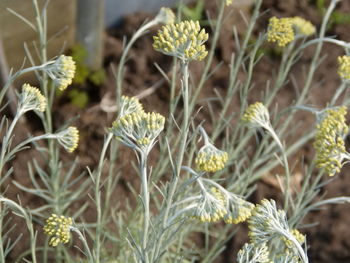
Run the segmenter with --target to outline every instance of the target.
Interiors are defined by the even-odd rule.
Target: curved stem
[[[278,145],[282,154],[283,162],[283,167],[284,165],[286,175],[285,176],[286,180],[285,187],[285,192],[284,209],[287,213],[290,199],[290,180],[291,178],[287,156],[285,149],[276,133],[272,127],[270,126],[271,127],[267,128],[268,131]]]
[[[33,227],[31,215],[26,212],[25,209],[15,202],[11,200],[4,197],[0,196],[0,202],[3,202],[9,206],[16,209],[17,210],[21,213],[24,218],[26,222],[26,224],[30,234],[30,248],[32,259],[32,263],[37,263],[36,254],[36,234]],[[2,242],[2,238],[0,238],[0,246]],[[3,258],[3,255],[0,255],[0,258]],[[0,203],[0,212],[1,210],[1,205]],[[2,221],[0,225],[2,228]],[[1,253],[3,249],[0,249]],[[6,261],[1,261],[4,262]]]
[[[74,227],[71,227],[71,231],[76,232],[74,233],[78,234],[80,240],[82,241],[85,248],[85,252],[87,252],[87,256],[89,263],[95,263],[94,259],[91,252],[85,237],[78,228]]]
[[[116,89],[117,94],[121,94],[122,88],[123,72],[125,61],[130,49],[137,39],[142,36],[142,34],[150,28],[158,23],[156,19],[152,20],[141,27],[136,31],[124,49],[119,64],[117,74],[117,81],[116,85],[117,87],[117,91]]]
[[[2,171],[4,166],[6,162],[6,153],[9,149],[8,150],[9,145],[12,135],[12,133],[17,122],[21,116],[22,114],[22,112],[19,108],[14,118],[5,135],[2,141],[1,153],[0,154],[0,180],[2,176]]]

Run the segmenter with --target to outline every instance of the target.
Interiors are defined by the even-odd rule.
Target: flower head
[[[65,148],[67,152],[71,153],[72,152],[77,148],[79,140],[79,132],[77,128],[72,126],[60,132],[55,135],[59,143]]]
[[[24,84],[22,87],[22,91],[20,95],[19,102],[19,108],[23,113],[32,110],[36,110],[42,112],[44,112],[46,107],[46,99],[39,90],[38,88],[33,87],[28,84]]]
[[[71,84],[75,74],[76,66],[74,61],[71,56],[60,55],[53,63],[48,64],[45,68],[46,71],[49,76],[53,81],[56,87],[61,90],[63,91],[64,90]]]
[[[165,118],[161,115],[157,113],[146,113],[142,111],[136,111],[129,114],[124,115],[119,118],[114,122],[110,131],[125,144],[130,147],[139,149],[142,151],[148,152],[153,146],[156,138],[164,128]]]
[[[225,0],[226,7],[227,6],[228,6],[232,4],[233,0]]]
[[[259,245],[255,244],[253,244],[245,243],[244,245],[239,251],[237,255],[237,262],[240,263],[268,263],[272,262],[269,258],[269,252],[266,243],[263,243]]]
[[[276,17],[271,17],[273,18],[270,18],[268,27],[267,38],[269,42],[277,42],[278,46],[283,47],[287,45],[289,43],[294,40],[294,33],[293,26],[292,22],[290,18],[282,18],[280,19]]]
[[[249,106],[246,110],[242,118],[242,121],[249,125],[250,127],[257,128],[263,127],[266,128],[270,127],[270,119],[268,110],[265,106],[265,105],[260,102],[256,102],[256,103],[249,105]]]
[[[345,81],[350,81],[350,56],[349,56],[343,55],[345,56],[339,56],[338,59],[338,65],[339,65],[338,69],[338,73],[341,78]]]
[[[317,167],[325,169],[329,176],[332,176],[339,172],[342,166],[342,161],[349,158],[349,155],[346,151],[345,146],[344,139],[348,132],[348,127],[345,122],[345,116],[347,111],[345,106],[334,109],[329,109],[325,111],[324,116],[320,123],[317,125],[317,129],[315,139],[314,146],[316,150],[316,163]]]
[[[290,234],[289,228],[285,212],[282,210],[277,210],[275,201],[271,200],[263,199],[260,204],[259,204],[253,209],[251,217],[248,220],[248,225],[250,230],[249,235],[251,242],[255,244],[264,243],[270,241],[272,238],[285,236],[286,234]]]
[[[136,112],[144,112],[143,106],[142,105],[136,97],[132,97],[122,96],[121,101],[120,113],[119,116],[121,117],[128,114]]]
[[[302,35],[308,36],[312,35],[316,32],[316,28],[315,27],[311,22],[304,19],[300,17],[296,16],[297,17],[290,18],[293,25],[296,31],[296,33],[298,33]]]
[[[197,201],[195,210],[194,211],[193,218],[195,218],[202,222],[216,222],[223,218],[223,217],[227,212],[225,208],[225,200],[221,197],[223,196],[218,196],[215,192],[211,191],[207,190],[209,191],[202,191],[202,195],[200,199]]]
[[[227,152],[218,149],[212,144],[208,142],[200,149],[196,157],[195,162],[199,171],[208,172],[215,172],[223,169],[228,159],[228,155]]]
[[[70,238],[70,230],[72,226],[73,222],[72,218],[63,216],[59,216],[55,214],[52,214],[46,221],[46,223],[43,229],[45,234],[49,236],[50,238],[49,245],[55,247],[60,243],[65,244],[69,242]]]
[[[197,60],[201,60],[205,58],[208,52],[206,50],[204,44],[208,39],[208,35],[204,29],[201,29],[198,21],[197,22],[191,21],[183,21],[179,23],[174,23],[163,26],[161,30],[158,31],[158,35],[153,37],[154,41],[153,45],[154,49],[163,53],[167,55],[174,56],[184,61]]]
[[[255,206],[253,204],[230,192],[222,188],[212,187],[211,191],[214,196],[223,203],[225,208],[226,212],[223,216],[223,219],[226,224],[237,224],[246,221],[250,217],[252,210]]]
[[[162,7],[155,18],[159,23],[168,24],[174,23],[175,19],[175,15],[171,9],[170,8]]]

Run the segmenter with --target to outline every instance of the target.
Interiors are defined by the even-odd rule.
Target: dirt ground
[[[114,97],[114,78],[110,68],[111,63],[117,64],[121,56],[123,35],[129,39],[133,33],[149,15],[140,13],[126,17],[120,26],[109,30],[105,38],[105,53],[104,66],[108,76],[105,84],[99,87],[91,84],[77,87],[88,92],[90,99],[88,106],[84,109],[80,109],[69,103],[65,97],[59,99],[54,106],[54,114],[55,126],[58,127],[67,119],[80,115],[75,124],[81,132],[81,140],[77,151],[80,161],[79,171],[83,171],[86,166],[95,167],[97,163],[106,128],[116,118],[115,113],[104,111],[105,107],[101,107],[101,100],[105,106],[112,102]],[[338,205],[312,213],[305,219],[303,223],[319,223],[315,226],[302,230],[307,236],[310,261],[316,263],[325,263],[350,262],[350,230],[349,225],[350,205]],[[146,97],[142,100],[147,110],[157,111],[166,115],[169,103],[169,91],[168,86],[161,82],[162,77],[154,66],[154,62],[158,63],[165,71],[170,70],[171,59],[153,50],[151,35],[155,35],[156,29],[152,29],[150,33],[137,41],[130,53],[130,58],[127,63],[125,79],[123,84],[124,92],[128,95],[136,95],[159,82],[156,91]],[[232,24],[242,25],[240,32],[244,32],[242,19],[239,17],[238,10],[234,10],[230,15],[223,28],[214,60],[214,65],[223,59],[225,64],[220,71],[216,72],[206,84],[206,88],[200,96],[209,97],[214,87],[224,92],[228,82],[228,65],[231,55],[235,48],[232,36]],[[327,55],[325,61],[320,65],[315,78],[318,82],[313,84],[310,96],[310,104],[320,107],[324,107],[339,83],[336,73],[336,57],[342,54],[342,50],[326,44],[322,52]],[[322,15],[316,10],[315,5],[306,0],[297,1],[293,0],[264,0],[262,10],[270,10],[260,18],[256,34],[266,28],[268,18],[274,15],[279,17],[297,15],[308,19],[319,28]],[[273,78],[279,62],[279,58],[274,56],[265,56],[261,62],[256,66],[254,81],[257,85],[265,86],[266,81]],[[345,166],[341,174],[337,176],[334,181],[321,191],[328,197],[344,195],[350,195],[350,180],[346,177],[350,167]],[[22,175],[27,173],[27,160],[35,155],[35,149],[17,156],[13,163],[15,171],[12,178],[24,185],[30,186],[29,178]],[[264,197],[278,197],[279,189],[266,182],[261,182],[253,198],[257,201]],[[312,55],[312,48],[301,59],[293,69],[292,73],[297,82],[303,83],[304,77],[303,69],[309,65]],[[230,241],[222,259],[221,263],[234,262],[235,254],[244,241],[239,236]],[[290,103],[295,95],[292,85],[287,85],[278,95],[276,101],[282,108]],[[31,115],[28,129],[18,128],[16,140],[25,137],[28,130],[32,133],[41,134],[42,128]],[[328,30],[327,35],[336,35],[344,41],[350,41],[349,25],[338,25]],[[29,206],[40,201],[20,191],[22,203]],[[350,1],[343,1],[336,10],[350,13]],[[191,69],[194,79],[198,79],[202,65],[197,63]],[[299,117],[304,120],[306,125],[314,125],[314,119],[307,113]],[[11,188],[9,192],[10,198],[15,198],[19,191]],[[312,154],[311,145],[306,145],[302,151],[307,154]],[[70,160],[72,157],[63,153],[64,160]],[[261,92],[257,92],[252,95],[252,99],[257,98]],[[15,248],[14,254],[18,254],[23,248]],[[209,10],[213,10],[213,4],[207,2]],[[294,156],[297,161],[302,156]],[[24,228],[22,232],[26,232],[24,226],[19,227]],[[23,244],[27,240],[24,236]]]

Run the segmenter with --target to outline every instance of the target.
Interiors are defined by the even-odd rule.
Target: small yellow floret
[[[55,247],[60,243],[65,244],[69,242],[70,238],[70,229],[72,226],[73,222],[72,218],[63,216],[59,216],[55,214],[52,214],[46,221],[46,223],[43,229],[45,234],[49,236],[50,238],[49,245]]]
[[[280,19],[276,17],[271,17],[273,18],[270,18],[268,27],[267,38],[269,42],[277,42],[278,46],[283,47],[290,43],[290,42],[294,40],[294,33],[292,21],[290,18],[282,18]]]
[[[346,55],[338,57],[338,65],[339,65],[338,69],[338,73],[341,78],[346,81],[349,81],[350,79],[350,56],[347,56]]]
[[[298,33],[307,36],[313,35],[316,31],[316,29],[314,25],[309,21],[297,16],[298,17],[295,17],[291,18],[292,25],[296,28],[297,32]]]
[[[163,53],[167,55],[174,56],[184,61],[197,60],[201,60],[205,58],[208,52],[206,50],[204,44],[208,39],[208,35],[203,28],[201,30],[198,20],[197,22],[191,21],[183,21],[179,23],[174,23],[163,26],[161,31],[159,29],[157,36],[153,37],[154,41],[153,45],[154,49]]]

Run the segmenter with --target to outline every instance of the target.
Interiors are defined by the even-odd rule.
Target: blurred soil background
[[[117,66],[122,52],[123,37],[130,39],[135,30],[140,27],[145,20],[153,18],[151,14],[137,13],[124,18],[119,26],[109,29],[105,35],[104,67],[107,79],[103,85],[96,85],[89,81],[85,84],[72,86],[56,100],[53,110],[55,126],[58,127],[70,118],[77,118],[74,122],[82,134],[79,147],[73,155],[79,156],[80,163],[78,169],[81,173],[86,171],[86,166],[96,167],[106,131],[116,117],[113,106],[115,95],[115,81],[110,64]],[[156,62],[166,73],[170,73],[172,59],[153,50],[152,45],[152,35],[156,34],[157,27],[137,41],[131,51],[126,66],[125,79],[123,83],[123,90],[126,95],[138,95],[142,97],[141,101],[149,111],[156,111],[168,116],[170,88],[154,65]],[[317,223],[316,225],[301,230],[307,237],[310,261],[316,263],[326,263],[350,262],[350,229],[349,225],[350,205],[336,205],[310,214],[302,223],[306,224]],[[240,36],[244,35],[246,26],[241,16],[240,10],[249,18],[250,10],[247,6],[246,10],[227,8],[227,18],[223,26],[214,61],[214,66],[223,60],[224,64],[206,83],[200,99],[215,96],[214,89],[224,95],[228,84],[229,66],[231,54],[236,49],[232,32],[233,25],[237,26]],[[318,68],[309,98],[310,105],[320,108],[325,107],[340,83],[336,73],[337,65],[336,57],[344,53],[341,49],[326,43],[323,49],[324,61]],[[316,6],[316,2],[304,0],[264,0],[262,10],[270,10],[262,14],[255,31],[256,36],[266,30],[268,19],[274,15],[279,17],[292,16],[300,16],[309,20],[319,28],[322,16],[321,10]],[[274,80],[280,61],[279,51],[267,43],[264,48],[265,55],[255,68],[254,75],[255,87],[251,96],[251,102],[258,100],[268,80]],[[292,81],[278,93],[275,101],[280,109],[288,107],[302,87],[313,53],[313,48],[309,48],[292,70]],[[27,162],[35,156],[41,159],[33,148],[17,155],[13,162],[14,172],[12,179],[26,186],[32,186],[27,174]],[[345,166],[340,175],[335,176],[333,181],[320,192],[327,197],[350,195],[349,167]],[[263,198],[281,198],[281,193],[275,178],[272,174],[267,176],[258,185],[256,192],[250,201],[257,202]],[[295,177],[294,186],[297,190],[303,175],[301,164],[302,159],[308,164],[314,154],[311,142],[291,159],[290,163],[295,166],[293,172]],[[223,263],[235,262],[235,256],[238,250],[247,239],[245,226],[227,245],[227,248],[218,262]],[[326,35],[335,35],[345,41],[350,42],[350,21],[337,21],[334,19]],[[19,126],[15,133],[17,140],[27,137],[28,132],[41,135],[42,129],[39,121],[30,115],[27,127]],[[11,186],[7,190],[10,198],[15,199],[18,194],[24,206],[36,207],[41,201]],[[121,175],[121,179],[116,192],[116,196],[128,195],[126,181],[137,186],[137,176],[126,172]],[[87,100],[82,108],[71,102],[70,90],[83,93]],[[314,116],[307,112],[301,112],[296,116],[306,127],[315,126]],[[191,64],[190,72],[194,83],[198,80],[205,62]],[[134,153],[126,150],[118,165],[127,171]],[[335,11],[350,15],[350,1],[343,0]],[[14,258],[26,248],[22,247],[29,240],[24,235],[23,242],[18,243],[13,253]],[[211,17],[215,17],[216,1],[206,1],[206,7]],[[72,162],[72,156],[62,152],[64,162]],[[239,109],[239,101],[237,97],[232,104],[232,110]],[[209,117],[204,109],[198,116],[203,119]],[[87,220],[94,217],[94,212],[87,213]],[[19,223],[19,229],[26,233],[25,227]],[[207,107],[204,102],[197,105]],[[242,72],[239,77],[245,78]],[[203,19],[207,18],[203,12]]]

